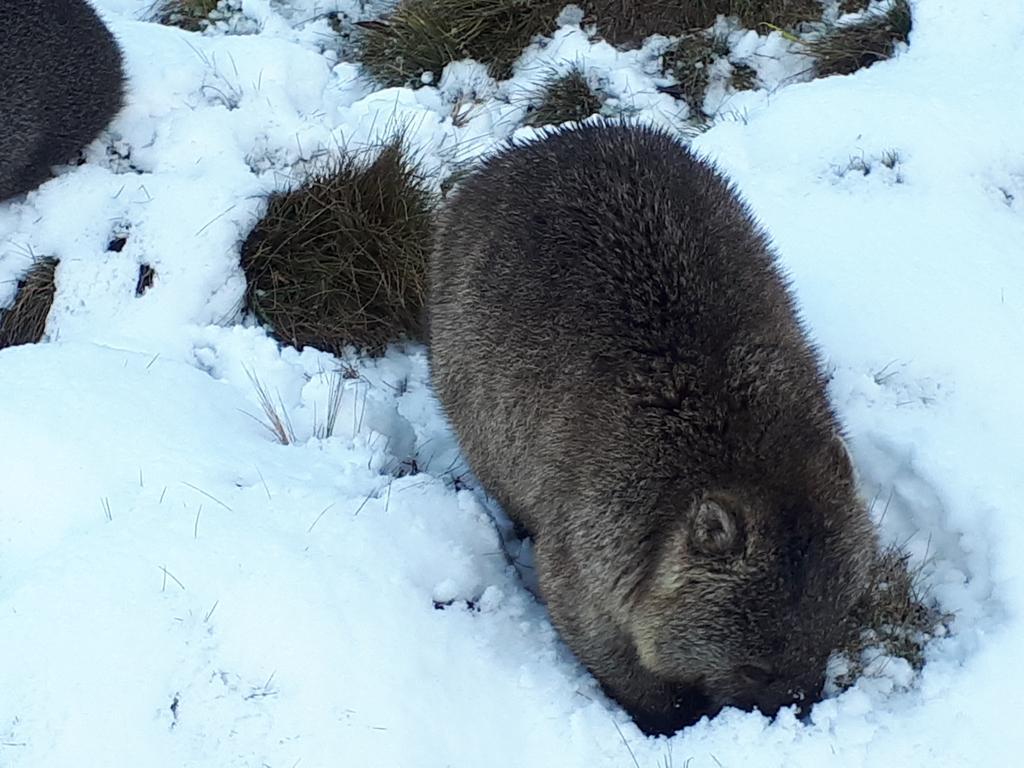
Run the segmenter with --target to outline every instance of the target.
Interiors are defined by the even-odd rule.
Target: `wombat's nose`
[[[745,665],[737,668],[737,674],[744,682],[745,692],[726,703],[740,708],[750,710],[755,708],[765,715],[772,717],[781,709],[795,704],[798,715],[806,714],[814,703],[820,699],[823,683],[822,679],[801,679],[783,678],[768,668],[758,665]]]

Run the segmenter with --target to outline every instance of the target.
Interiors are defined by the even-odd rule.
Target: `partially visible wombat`
[[[3,0],[0,4],[0,200],[29,191],[51,176],[51,166],[70,161],[78,151],[97,137],[123,105],[124,78],[121,53],[113,37],[86,0]]]
[[[453,194],[439,224],[429,283],[430,351],[434,384],[468,461],[484,488],[534,536],[539,583],[554,623],[575,653],[647,733],[668,733],[731,704],[772,714],[789,703],[806,706],[820,696],[828,654],[844,639],[850,607],[862,594],[877,541],[868,515],[856,494],[853,472],[815,353],[804,334],[767,238],[729,183],[664,132],[647,128],[602,124],[555,132],[540,140],[507,148],[491,158]]]

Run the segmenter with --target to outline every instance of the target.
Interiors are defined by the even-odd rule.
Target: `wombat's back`
[[[761,233],[728,183],[707,163],[695,157],[662,130],[601,123],[565,131],[497,154],[460,186],[441,219],[431,271],[431,347],[435,384],[472,466],[488,489],[532,530],[542,525],[530,511],[535,502],[558,514],[541,496],[558,487],[586,488],[585,474],[612,470],[616,439],[639,445],[628,433],[638,425],[624,397],[654,405],[675,400],[680,365],[700,368],[754,329],[764,343],[800,343],[790,300]],[[594,412],[604,412],[601,441],[585,418]],[[814,391],[816,366],[807,355],[804,377]]]
[[[51,176],[50,166],[66,163],[103,130],[123,104],[124,76],[120,51],[112,35],[86,0],[4,0],[0,5],[0,179],[0,200],[29,191]]]

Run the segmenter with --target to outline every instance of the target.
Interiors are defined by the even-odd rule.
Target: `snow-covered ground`
[[[943,609],[955,612],[950,634],[931,643],[920,675],[898,660],[879,660],[853,689],[817,704],[807,722],[728,711],[668,739],[646,739],[574,661],[503,552],[500,534],[479,497],[454,481],[465,468],[432,395],[422,348],[396,349],[378,361],[353,357],[334,436],[319,439],[336,358],[280,347],[238,313],[244,285],[237,252],[268,191],[282,187],[322,152],[365,145],[403,124],[435,179],[512,134],[543,75],[579,62],[620,106],[663,125],[682,126],[686,108],[655,90],[658,42],[622,55],[567,25],[546,48],[527,52],[511,82],[496,85],[471,64],[453,66],[436,88],[375,90],[337,56],[324,10],[357,10],[356,0],[241,0],[245,19],[227,31],[194,34],[142,21],[152,0],[95,0],[126,50],[129,104],[88,157],[21,201],[0,204],[0,307],[35,254],[60,258],[48,343],[0,350],[0,767],[17,768],[204,766],[613,767],[1017,766],[1023,753],[1024,607],[1024,5],[1014,0],[916,0],[911,45],[897,58],[856,74],[719,98],[721,120],[693,142],[732,175],[776,240],[810,326],[834,370],[831,393],[850,431],[852,452],[886,540],[907,544]],[[779,35],[732,40],[771,85],[806,67]],[[281,397],[299,439],[283,447],[263,428],[250,370]],[[143,262],[157,270],[154,287],[137,299],[134,287]]]

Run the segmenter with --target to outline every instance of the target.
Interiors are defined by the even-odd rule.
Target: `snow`
[[[636,51],[618,52],[570,24],[524,55],[511,82],[493,83],[471,62],[451,66],[434,88],[377,90],[329,44],[326,10],[373,16],[354,2],[243,0],[244,23],[200,36],[143,21],[151,0],[95,0],[126,50],[129,104],[87,157],[23,199],[0,204],[0,306],[36,254],[60,257],[47,343],[0,351],[0,763],[9,768],[80,766],[691,766],[1010,766],[1020,762],[1024,674],[1018,659],[1024,636],[1024,475],[1020,473],[1024,444],[1024,166],[1019,144],[1024,115],[1024,5],[917,0],[911,44],[895,59],[846,77],[795,83],[803,64],[780,35],[733,34],[734,54],[756,65],[766,89],[723,97],[716,124],[693,141],[735,180],[775,240],[809,326],[833,370],[831,394],[846,424],[864,492],[887,540],[907,545],[942,608],[956,613],[948,636],[932,641],[920,675],[898,659],[880,659],[854,688],[817,704],[807,722],[728,710],[669,739],[646,739],[574,661],[501,546],[509,526],[456,479],[466,471],[431,390],[423,348],[395,348],[378,361],[351,356],[335,434],[319,438],[337,358],[280,347],[238,312],[245,287],[237,253],[268,192],[289,185],[322,153],[366,147],[403,125],[435,181],[514,133],[545,75],[576,65],[638,119],[682,129],[687,108],[657,90],[658,37]],[[281,400],[295,430],[295,444],[279,445],[264,426],[250,372]],[[154,286],[139,299],[134,285],[143,262],[157,270]]]

